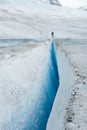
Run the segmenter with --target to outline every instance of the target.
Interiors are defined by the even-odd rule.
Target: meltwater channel
[[[38,102],[37,105],[35,107],[34,117],[30,117],[32,118],[28,120],[30,120],[24,130],[46,130],[46,126],[48,121],[49,115],[50,115],[54,100],[59,86],[59,79],[58,64],[56,57],[55,46],[54,41],[52,41],[50,51],[50,59],[48,65],[49,63],[48,67],[47,74],[45,78],[45,81],[42,88],[44,88],[42,93],[41,94],[39,101],[39,105]],[[39,109],[38,107],[39,106]]]

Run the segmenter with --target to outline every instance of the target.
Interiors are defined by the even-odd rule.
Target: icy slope
[[[66,12],[64,8],[64,10],[59,9],[57,13],[55,12],[58,10],[53,11],[52,13],[48,11],[47,12],[45,8],[43,11],[43,7],[41,11],[39,10],[41,9],[34,9],[35,12],[32,12],[32,10],[27,10],[23,8],[9,8],[5,7],[7,8],[0,8],[0,30],[1,28],[0,34],[0,38],[19,38],[17,39],[23,38],[36,39],[45,38],[49,38],[50,36],[51,31],[54,30],[55,34],[55,37],[59,38],[60,37],[65,37],[63,38],[71,37],[69,38],[73,37],[76,38],[81,37],[87,38],[86,37],[87,30],[85,29],[86,25],[86,21],[87,19],[85,13],[81,13],[80,15],[76,14],[76,11],[72,12],[71,12],[65,17],[68,11],[69,11],[67,8]],[[77,16],[81,16],[81,18],[76,18]],[[75,16],[72,18],[71,20],[71,16]],[[42,14],[43,12],[43,16]]]
[[[44,38],[48,38],[50,37],[50,33],[53,29],[55,33],[55,37],[59,38],[60,37],[76,37],[84,35],[84,37],[87,37],[83,34],[86,32],[85,25],[86,27],[87,14],[86,12],[78,9],[71,9],[57,6],[53,6],[47,2],[41,1],[37,0],[39,1],[34,0],[30,1],[25,1],[19,2],[21,1],[14,1],[4,2],[3,0],[3,4],[0,4],[0,38],[22,38],[30,38],[37,39]],[[81,33],[82,31],[82,35]]]
[[[3,4],[14,4],[12,3],[17,4],[15,3],[19,4],[23,4],[27,5],[28,4],[29,5],[31,3],[35,4],[38,3],[36,4],[41,3],[39,4],[44,3],[49,3],[55,5],[61,6],[60,2],[57,0],[37,0],[39,1],[33,0],[28,1],[30,0],[14,0],[16,1],[10,0],[2,0],[4,1],[0,0],[0,3]]]

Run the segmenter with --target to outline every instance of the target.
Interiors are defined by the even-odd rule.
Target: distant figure
[[[51,33],[52,37],[53,39],[54,37],[54,32]]]

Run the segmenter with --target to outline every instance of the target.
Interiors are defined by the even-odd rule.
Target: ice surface
[[[76,76],[75,81],[76,85],[74,87],[73,94],[72,92],[73,97],[71,101],[69,103],[69,110],[67,119],[71,118],[71,122],[68,121],[66,124],[66,128],[69,129],[78,130],[87,129],[87,122],[86,124],[87,118],[86,119],[87,115],[87,110],[86,112],[87,105],[86,100],[87,102],[87,87],[86,89],[87,83],[87,59],[86,61],[87,57],[87,44],[83,45],[83,44],[76,45],[78,44],[73,44],[75,45],[68,45],[70,46],[66,45],[66,47],[64,44],[63,48],[66,53],[67,53],[68,57],[70,60],[71,64],[73,67],[74,72]]]
[[[87,81],[87,61],[86,63],[87,55],[87,45],[86,47],[87,41],[87,15],[86,11],[84,11],[77,9],[73,9],[62,7],[55,6],[51,5],[47,2],[38,1],[34,0],[30,1],[22,1],[20,4],[20,1],[10,1],[4,0],[0,6],[0,37],[1,41],[0,46],[1,44],[0,53],[0,86],[1,84],[0,91],[0,118],[0,124],[1,130],[10,130],[23,129],[27,130],[29,122],[33,122],[31,121],[37,118],[31,116],[33,112],[36,112],[33,108],[34,108],[34,101],[36,101],[35,107],[37,107],[37,113],[40,112],[40,115],[44,115],[43,108],[37,104],[42,103],[37,100],[41,97],[41,100],[44,101],[43,90],[41,86],[47,83],[48,79],[46,80],[46,74],[51,74],[47,71],[49,66],[49,46],[50,42],[46,44],[44,40],[43,45],[39,44],[30,45],[23,41],[23,39],[32,39],[36,39],[36,41],[41,39],[46,39],[50,38],[51,31],[54,31],[55,35],[56,43],[60,44],[61,47],[57,46],[56,51],[58,64],[60,76],[60,86],[58,91],[56,97],[50,117],[47,126],[47,130],[62,130],[66,128],[66,130],[86,130],[87,128],[86,120],[87,114],[86,110],[87,106],[87,96],[86,91],[87,91],[86,87]],[[38,130],[39,128],[38,121],[36,119],[35,126]],[[46,100],[51,100],[52,97],[46,96]],[[22,39],[20,41],[12,43],[17,39]],[[12,47],[14,43],[18,46]],[[30,105],[29,109],[25,109]],[[36,94],[36,89],[38,91]],[[42,111],[39,110],[40,107]],[[2,42],[4,38],[4,42]],[[2,46],[6,46],[5,48]],[[45,79],[45,83],[43,79]]]

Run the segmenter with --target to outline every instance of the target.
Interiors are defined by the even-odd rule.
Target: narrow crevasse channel
[[[50,115],[54,100],[59,86],[59,76],[58,67],[58,63],[56,57],[55,46],[54,41],[52,41],[50,51],[50,55],[47,70],[47,74],[45,78],[44,87],[43,86],[44,90],[43,92],[44,92],[46,96],[46,100],[44,100],[44,105],[43,105],[45,109],[46,115],[44,115],[43,122],[44,120],[43,125],[45,127],[39,129],[42,130],[46,130],[46,126],[48,121],[49,115]]]
[[[58,64],[56,57],[56,55],[54,41],[52,41],[50,48],[49,58],[48,60],[48,64],[46,72],[45,79],[43,79],[43,82],[40,93],[39,94],[39,99],[37,103],[36,101],[35,110],[33,114],[34,117],[32,119],[32,116],[29,122],[28,121],[29,126],[28,124],[27,127],[23,130],[46,130],[46,126],[48,121],[49,115],[50,115],[54,100],[59,86],[59,79]],[[33,125],[36,124],[38,125]]]

